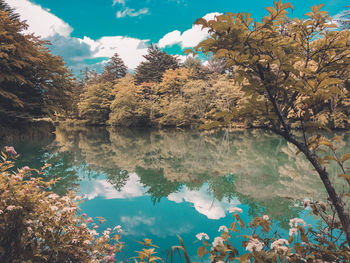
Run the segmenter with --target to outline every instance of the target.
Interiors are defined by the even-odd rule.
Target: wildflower
[[[88,245],[92,244],[91,243],[91,241],[89,240],[85,240],[83,243],[83,244]]]
[[[106,262],[114,262],[114,256],[112,255],[108,256],[106,256],[102,259]]]
[[[14,178],[15,179],[19,180],[20,181],[24,180],[23,179],[23,177],[19,175],[15,175]]]
[[[305,201],[304,199],[304,207],[307,207],[309,205],[310,201],[311,200],[306,199]]]
[[[13,146],[5,146],[4,148],[6,153],[13,155],[17,155],[17,153],[14,148]]]
[[[88,214],[84,213],[83,212],[82,217],[86,217],[87,215]]]
[[[111,228],[108,228],[105,230],[110,231],[111,231]]]
[[[294,235],[298,235],[298,231],[297,228],[294,227],[290,229],[289,232],[289,236],[292,236],[294,233]]]
[[[11,211],[16,209],[16,206],[12,205],[10,205],[5,209]]]
[[[271,249],[274,249],[276,251],[281,251],[285,254],[288,250],[288,248],[289,242],[285,239],[281,239],[274,241],[271,245]],[[285,245],[287,246],[284,246]]]
[[[107,230],[103,232],[104,237],[105,236],[108,236],[110,233],[111,232]]]
[[[297,227],[299,223],[300,224],[303,225],[305,228],[306,224],[305,221],[302,219],[298,218],[294,218],[292,219],[291,219],[289,223],[290,227]]]
[[[94,221],[90,216],[87,220],[88,223],[93,223]]]
[[[253,238],[251,239],[250,239],[246,247],[246,251],[247,250],[251,252],[256,251],[261,251],[263,248],[263,244],[257,239]]]
[[[86,224],[84,223],[83,223],[79,226],[82,228],[86,228]]]
[[[64,196],[60,199],[63,200],[65,202],[69,202],[70,200],[71,199],[67,196]]]
[[[220,225],[218,232],[222,231],[223,229],[224,232],[228,232],[228,228],[226,226],[222,225],[221,227]]]
[[[27,166],[25,166],[20,169],[20,170],[22,173],[26,173],[31,171],[32,169]]]
[[[214,248],[215,247],[219,245],[223,245],[224,240],[222,240],[224,239],[220,237],[216,237],[213,242],[212,244]]]
[[[58,210],[58,207],[56,206],[50,206],[50,208],[53,212],[54,211]]]
[[[196,237],[198,240],[202,240],[203,238],[203,237],[207,240],[209,240],[209,236],[205,233],[201,232],[203,233],[198,233],[196,236]]]
[[[59,196],[56,194],[51,194],[47,196],[49,197],[47,198],[53,199],[57,199]]]
[[[122,231],[121,226],[119,225],[115,227],[114,226],[114,230],[117,230],[118,233],[121,233]]]
[[[262,218],[263,220],[268,221],[269,220],[269,216],[267,215],[263,215]]]
[[[98,227],[98,225],[96,225],[92,228],[95,229],[99,228]]]
[[[100,234],[95,231],[97,230],[92,230],[91,232],[90,230],[90,235],[93,236],[97,236]]]

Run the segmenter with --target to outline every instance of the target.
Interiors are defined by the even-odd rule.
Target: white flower
[[[69,202],[71,200],[68,196],[64,196],[60,199],[66,202]]]
[[[222,231],[223,229],[224,232],[228,232],[228,228],[226,226],[222,225],[221,227],[220,225],[218,232]]]
[[[298,231],[297,228],[294,227],[290,229],[289,232],[289,236],[292,236],[294,233],[294,235],[298,235]]]
[[[117,230],[118,233],[121,233],[122,231],[122,229],[120,225],[116,225],[118,226],[115,226],[113,230]]]
[[[279,247],[285,245],[283,244],[288,245],[289,245],[289,242],[285,239],[281,239],[274,241],[271,245],[271,249],[275,249]]]
[[[298,218],[294,218],[292,219],[291,219],[289,223],[290,227],[297,227],[299,223],[300,224],[303,225],[305,228],[306,224],[305,221],[302,219]]]
[[[229,209],[229,213],[233,213],[237,212],[242,213],[243,212],[241,208],[235,207]]]
[[[203,233],[198,233],[196,236],[196,237],[198,240],[202,240],[203,238],[203,237],[207,240],[209,240],[209,236],[205,233],[201,232]]]
[[[53,212],[54,211],[58,210],[58,207],[56,206],[50,206],[50,208]]]
[[[84,223],[83,223],[79,226],[82,228],[86,228],[86,224]]]
[[[288,250],[288,247],[289,243],[286,239],[281,239],[274,241],[271,245],[271,249],[274,249],[276,251],[281,251],[285,254]],[[284,246],[284,244],[287,245],[287,246]]]
[[[11,211],[16,209],[16,206],[12,205],[10,205],[5,209]]]
[[[110,233],[111,232],[107,230],[103,232],[104,237],[105,236],[108,236]]]
[[[49,197],[47,198],[53,199],[57,199],[59,196],[56,194],[51,194],[47,196]]]
[[[263,215],[262,218],[263,220],[268,221],[269,220],[269,216],[267,215]]]
[[[263,248],[263,244],[257,239],[253,238],[251,239],[250,239],[246,247],[246,251],[247,250],[251,252],[256,251],[261,251]]]
[[[91,230],[90,233],[91,236],[97,236],[100,234],[95,231],[97,230]]]
[[[220,237],[216,237],[213,242],[212,244],[214,248],[215,247],[219,245],[223,245],[224,240],[222,240],[224,239]]]

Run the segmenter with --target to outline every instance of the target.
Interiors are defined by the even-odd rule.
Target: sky
[[[22,20],[26,20],[29,27],[27,31],[51,41],[50,49],[54,55],[61,55],[69,68],[76,74],[87,66],[100,72],[114,53],[118,53],[130,70],[135,69],[139,63],[144,60],[143,55],[147,54],[147,48],[152,42],[171,54],[178,55],[180,60],[185,60],[183,50],[193,47],[208,36],[207,31],[202,31],[199,26],[193,26],[193,22],[199,18],[214,19],[215,15],[227,12],[250,12],[253,18],[260,20],[267,12],[264,7],[274,5],[272,0],[186,0],[4,0],[20,14]],[[314,5],[325,4],[324,10],[328,11],[333,18],[338,18],[346,6],[350,4],[350,0],[290,0],[295,9],[292,14],[295,17],[300,17],[310,10],[310,6]]]

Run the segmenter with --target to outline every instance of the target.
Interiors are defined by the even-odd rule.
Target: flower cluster
[[[251,239],[250,239],[246,247],[246,251],[247,250],[251,252],[256,251],[261,251],[263,248],[263,243],[258,240],[258,239],[253,238]]]
[[[207,240],[209,240],[209,236],[205,233],[201,232],[203,233],[198,233],[196,236],[196,237],[198,240],[202,240],[204,238]]]

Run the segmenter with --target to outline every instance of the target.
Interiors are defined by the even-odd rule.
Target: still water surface
[[[165,258],[170,247],[179,243],[176,234],[182,237],[191,255],[195,255],[199,244],[194,244],[196,233],[205,232],[213,239],[219,235],[218,228],[222,225],[230,226],[233,216],[228,212],[229,208],[237,206],[243,209],[242,218],[246,222],[258,215],[266,214],[277,223],[279,232],[287,234],[289,218],[302,217],[307,223],[316,224],[315,218],[302,208],[302,202],[305,198],[317,200],[325,200],[325,194],[321,182],[306,160],[301,155],[295,156],[296,149],[280,137],[265,131],[241,131],[230,133],[221,132],[212,134],[196,131],[178,131],[118,130],[98,128],[68,128],[59,127],[54,138],[43,138],[13,143],[21,156],[19,165],[28,165],[34,168],[39,168],[46,162],[52,165],[46,172],[52,177],[62,177],[61,181],[55,186],[54,191],[62,195],[69,189],[79,188],[79,193],[87,196],[87,200],[81,206],[82,211],[93,217],[102,216],[107,220],[103,228],[121,225],[123,229],[123,240],[126,244],[123,254],[119,256],[120,261],[135,256],[135,251],[142,249],[137,242],[147,237],[160,247],[159,253]],[[337,175],[338,168],[331,167],[330,172]],[[341,143],[340,148],[344,150],[348,145]],[[347,141],[347,135],[343,135],[343,141]]]

